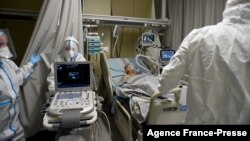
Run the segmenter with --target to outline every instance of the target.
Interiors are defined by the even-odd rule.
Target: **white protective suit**
[[[23,129],[19,121],[19,106],[18,104],[20,92],[20,87],[23,83],[23,80],[29,76],[33,71],[33,64],[29,63],[20,68],[18,68],[16,64],[11,60],[4,58],[0,58],[0,141],[8,141],[6,140],[16,141],[25,140],[24,135]]]
[[[77,40],[73,37],[67,37],[64,42],[65,42],[64,48],[64,52],[58,56],[57,57],[54,61],[55,62],[73,62],[86,61],[86,60],[82,54],[78,52],[78,45],[79,45]],[[54,91],[55,93],[55,88],[54,71],[54,63],[52,63],[51,67],[50,72],[47,78],[48,88],[49,92],[53,93]],[[73,49],[74,50],[69,50],[69,48]]]
[[[168,65],[164,67],[163,71],[160,77],[160,84],[159,88],[160,92],[164,92],[170,90],[176,86],[179,81],[185,74],[189,74],[189,79],[187,97],[187,103],[188,109],[186,114],[185,123],[188,124],[250,124],[250,44],[250,0],[228,0],[223,15],[223,21],[213,26],[209,26],[193,30],[183,41],[178,50]]]
[[[1,31],[0,32],[0,141],[21,141],[25,140],[23,128],[22,127],[19,120],[19,107],[18,102],[20,98],[20,87],[23,83],[23,82],[33,71],[33,67],[36,63],[40,61],[40,57],[39,56],[33,57],[31,57],[30,62],[29,62],[25,65],[19,68],[18,67],[13,61],[9,59],[13,56],[9,49],[8,44],[8,38],[6,34]]]

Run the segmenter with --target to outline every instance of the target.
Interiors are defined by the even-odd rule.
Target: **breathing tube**
[[[152,57],[141,54],[137,54],[135,58],[136,62],[137,65],[141,68],[148,73],[149,72],[151,71],[146,67],[146,66],[144,62],[141,60],[146,59],[150,62],[154,64],[159,67],[160,66],[161,67],[163,66],[159,65],[157,61]]]

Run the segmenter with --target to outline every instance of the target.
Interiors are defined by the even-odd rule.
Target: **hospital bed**
[[[144,70],[140,70],[140,68],[137,64],[135,58],[111,58],[107,59],[104,53],[101,54],[100,65],[101,65],[104,83],[106,89],[105,92],[105,96],[109,104],[112,105],[111,112],[114,112],[115,123],[122,134],[124,139],[127,141],[132,141],[136,135],[137,131],[141,129],[143,124],[181,124],[184,118],[185,112],[186,111],[179,108],[183,105],[178,104],[178,102],[182,88],[178,86],[169,93],[169,97],[165,98],[158,98],[162,96],[157,92],[150,96],[143,97],[140,96],[135,98],[133,102],[130,101],[131,98],[124,98],[117,95],[117,88],[119,88],[119,84],[121,79],[124,75],[124,66],[129,63],[133,64],[138,72],[145,73]],[[148,106],[142,107],[144,108],[132,107],[140,111],[146,111],[147,115],[146,116],[146,121],[141,123],[134,119],[136,114],[132,114],[131,109],[131,103],[138,103],[134,101],[139,99],[139,102],[146,102]]]

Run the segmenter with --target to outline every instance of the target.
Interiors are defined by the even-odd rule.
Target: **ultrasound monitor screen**
[[[160,55],[162,61],[169,61],[171,58],[175,53],[175,51],[173,50],[161,50]]]
[[[91,87],[91,76],[90,67],[91,67],[89,63],[79,64],[81,63],[72,63],[70,64],[56,64],[55,67],[57,83],[56,82],[57,86],[58,89],[67,88],[86,88]]]

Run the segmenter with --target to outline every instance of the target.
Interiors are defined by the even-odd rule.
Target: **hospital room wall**
[[[14,20],[16,19],[9,20],[5,20],[0,18],[0,28],[7,28],[9,31],[11,35],[15,48],[17,55],[17,59],[13,60],[17,63],[18,66],[22,60],[26,50],[34,28],[36,20]],[[43,0],[1,0],[0,4],[0,8],[17,9],[25,10],[29,10],[39,12],[40,9],[43,2]]]
[[[152,0],[85,0],[84,3],[84,13],[87,14],[98,14],[102,15],[123,16],[130,17],[149,18],[154,17],[154,10],[152,4]],[[118,47],[121,47],[121,52],[120,57],[134,57],[136,54],[135,50],[137,45],[138,45],[138,38],[140,35],[144,30],[136,27],[125,27],[121,29],[119,42],[118,40]],[[103,46],[105,46],[109,47],[109,51],[112,51],[110,47],[114,46],[115,39],[112,35],[113,29],[115,27],[98,27],[98,30],[99,34],[104,33],[103,44]],[[106,55],[109,56],[110,52]]]
[[[144,18],[150,18],[152,14],[152,0],[84,0],[84,9],[85,13],[90,14],[110,15],[117,16],[139,17]],[[13,60],[19,65],[24,55],[30,40],[31,35],[33,31],[36,21],[36,19],[27,21],[28,20],[14,20],[16,19],[8,20],[4,20],[0,18],[0,28],[8,28],[12,37],[13,41],[17,54],[17,60]],[[118,45],[121,44],[121,57],[132,57],[136,54],[135,49],[137,44],[137,40],[140,34],[145,29],[141,29],[142,31],[139,28],[125,27],[122,32],[123,33]],[[37,1],[29,0],[24,0],[20,1],[12,0],[1,0],[0,4],[0,8],[18,9],[25,10],[30,10],[38,12],[42,6],[43,0],[35,0]],[[104,46],[110,47],[114,45],[115,39],[112,35],[112,27],[98,27],[98,33],[104,33],[104,37],[103,40]]]
[[[84,4],[83,11],[86,14],[96,14],[100,15],[117,16],[136,17],[145,18],[150,18],[152,13],[151,10],[152,4],[152,0],[84,0]],[[136,53],[135,50],[137,42],[136,42],[139,36],[140,32],[141,31],[137,28],[129,27],[124,27],[122,32],[121,30],[122,35],[120,35],[120,39],[118,44],[121,44],[121,52],[120,57],[134,57]],[[111,48],[114,45],[115,39],[112,35],[113,33],[113,28],[115,27],[110,27],[98,26],[98,32],[100,36],[102,32],[103,34],[104,32],[104,36],[102,40],[103,44],[103,46],[108,47],[109,47],[109,52],[105,55],[110,58]],[[94,64],[94,70],[96,75],[95,76],[99,79],[98,82],[99,94],[103,96],[103,92],[105,89],[104,83],[102,79],[102,70],[99,65],[100,57],[101,56],[95,55],[90,58],[90,59]]]
[[[114,16],[123,16],[132,17],[147,18],[151,18],[152,8],[152,0],[126,0],[128,1],[121,0],[117,0],[112,2],[112,11]],[[136,54],[135,50],[137,45],[138,45],[138,38],[140,35],[144,30],[145,29],[142,29],[134,27],[125,27],[127,28],[122,28],[122,33],[121,37],[119,41],[119,45],[121,45],[121,56],[119,57],[134,57]]]

